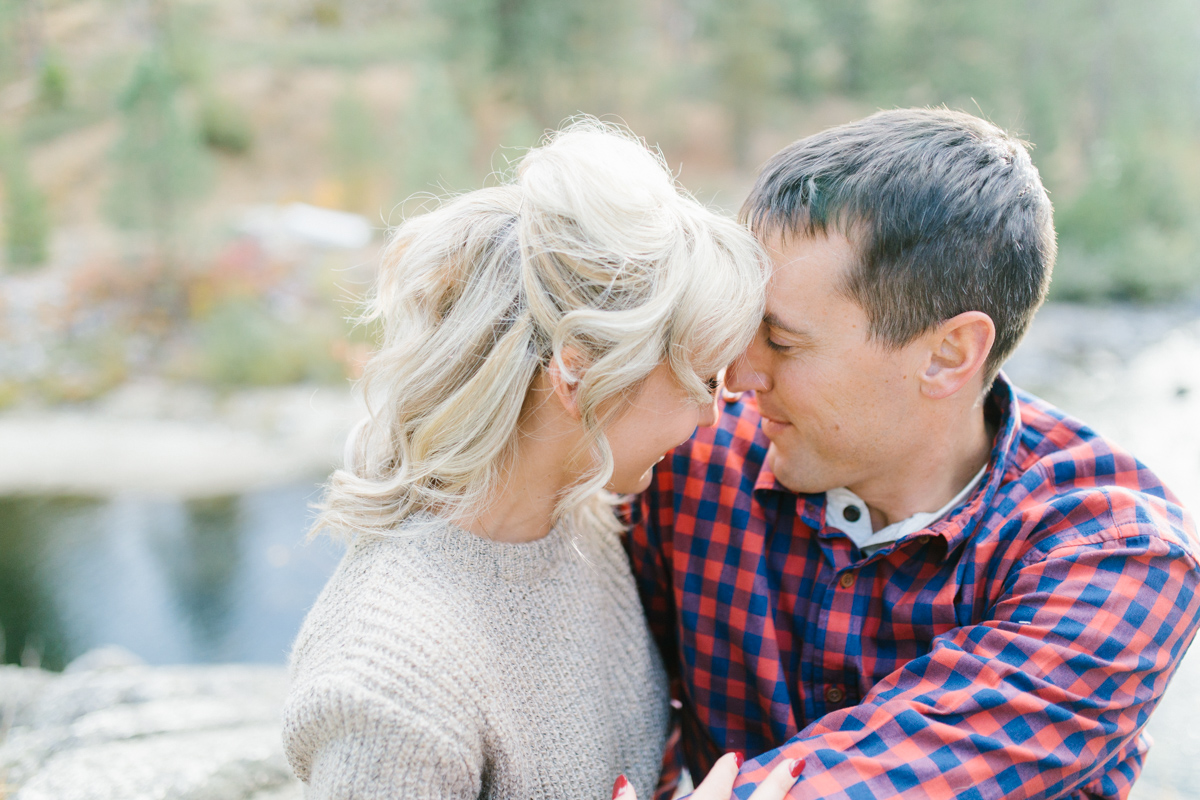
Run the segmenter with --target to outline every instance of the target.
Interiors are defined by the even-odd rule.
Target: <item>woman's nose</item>
[[[719,416],[718,401],[721,393],[718,391],[711,401],[702,406],[697,421],[698,427],[709,427],[715,425]]]

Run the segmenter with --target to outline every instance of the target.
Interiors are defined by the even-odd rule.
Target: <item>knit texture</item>
[[[284,749],[309,798],[492,798],[569,800],[608,799],[615,776],[625,774],[643,798],[653,796],[667,732],[669,706],[665,672],[647,630],[623,548],[615,534],[570,535],[559,529],[531,544],[503,544],[486,540],[429,515],[412,516],[392,537],[359,538],[352,545],[305,620],[291,656],[291,686],[284,713]]]

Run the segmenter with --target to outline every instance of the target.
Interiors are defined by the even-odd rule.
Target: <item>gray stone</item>
[[[19,667],[0,667],[0,712],[8,730],[0,729],[0,797],[15,800],[218,800],[241,798],[257,800],[300,800],[302,793],[283,756],[278,720],[287,682],[282,667],[222,666],[149,667],[117,649],[107,648],[78,658],[63,675]]]
[[[278,788],[292,779],[281,749],[278,726],[268,725],[145,737],[77,747],[52,754],[16,793],[15,800],[211,800],[229,800],[248,797],[263,789]]]
[[[52,679],[52,674],[36,669],[28,669],[15,666],[0,665],[0,743],[4,740],[5,732],[26,715],[28,710]]]
[[[116,669],[140,665],[144,663],[137,655],[125,648],[115,645],[100,646],[78,657],[68,664],[64,670],[65,674],[110,669]]]

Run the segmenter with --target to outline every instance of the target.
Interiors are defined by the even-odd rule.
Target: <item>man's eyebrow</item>
[[[798,337],[809,338],[810,334],[806,331],[794,327],[782,321],[774,313],[766,313],[763,318],[763,322],[768,326]]]

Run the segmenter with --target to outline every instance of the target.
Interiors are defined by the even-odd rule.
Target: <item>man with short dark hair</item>
[[[741,798],[781,759],[807,756],[808,768],[791,796],[833,798],[1124,798],[1139,772],[1149,743],[1142,730],[1200,623],[1200,547],[1191,518],[1155,476],[1127,453],[1075,419],[1012,386],[998,369],[1018,344],[1045,295],[1056,251],[1050,203],[1023,144],[983,120],[943,109],[884,112],[798,141],[768,161],[742,212],[771,253],[775,267],[760,335],[724,377],[728,391],[746,393],[662,463],[635,508],[630,552],[646,611],[682,701],[682,757],[699,778],[728,749],[748,753],[736,793]]]

